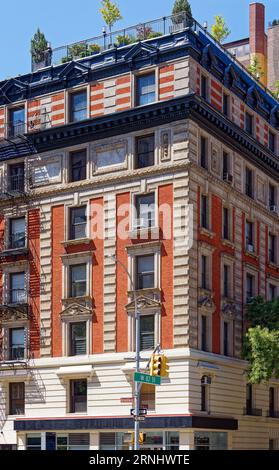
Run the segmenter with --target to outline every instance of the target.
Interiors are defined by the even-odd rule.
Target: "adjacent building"
[[[141,424],[144,437],[141,447],[147,449],[259,449],[279,448],[279,384],[277,380],[256,387],[247,384],[247,363],[241,359],[242,342],[245,331],[245,307],[250,298],[259,294],[270,300],[278,295],[279,283],[278,235],[279,121],[279,103],[242,69],[225,49],[214,44],[199,23],[181,18],[166,18],[157,22],[157,37],[136,41],[121,47],[105,47],[99,53],[1,82],[0,102],[0,179],[1,183],[0,222],[1,351],[0,358],[0,449],[127,449],[132,446],[133,373],[135,366],[135,294],[139,306],[143,371],[155,346],[159,344],[169,360],[169,377],[162,379],[162,386],[142,385],[141,404],[149,411],[146,420]]]

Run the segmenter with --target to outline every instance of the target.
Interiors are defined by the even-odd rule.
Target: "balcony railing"
[[[15,122],[7,123],[7,137],[10,138],[22,135],[26,132],[26,126],[25,122],[21,121],[17,121]]]
[[[15,192],[19,192],[23,193],[24,191],[24,176],[23,174],[21,175],[12,175],[8,177],[8,191]]]
[[[0,363],[7,362],[25,362],[32,358],[32,355],[29,349],[29,348],[22,344],[18,345],[14,345],[10,347],[6,348],[0,348]]]
[[[279,411],[275,410],[269,410],[268,415],[268,417],[275,418],[279,418]]]
[[[10,250],[15,250],[23,248],[27,247],[26,246],[26,236],[25,232],[18,232],[20,233],[15,233],[10,235],[8,238],[8,244],[7,248]]]
[[[253,416],[262,416],[262,409],[246,407],[244,409],[244,415]]]
[[[8,296],[9,302],[8,300],[9,305],[13,306],[14,305],[25,305],[27,302],[27,293],[26,289],[16,288],[12,289],[10,289],[9,294],[9,298]]]

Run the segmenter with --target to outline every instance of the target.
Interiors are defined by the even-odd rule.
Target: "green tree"
[[[48,47],[48,44],[44,34],[39,30],[39,27],[31,40],[31,51],[32,61],[35,63],[39,63],[45,59],[45,53]]]
[[[264,74],[260,65],[257,55],[254,55],[251,59],[249,67],[248,65],[248,70],[253,77],[257,79],[261,78]]]
[[[212,36],[219,42],[221,43],[222,42],[228,37],[231,32],[227,26],[226,26],[224,18],[220,15],[216,15],[215,18],[215,22],[212,26],[211,31]]]
[[[249,326],[244,343],[243,355],[245,359],[249,361],[249,379],[250,383],[257,383],[266,382],[273,377],[279,378],[279,297],[273,301],[266,301],[261,297],[255,297],[247,307],[247,319]]]
[[[179,23],[185,20],[186,15],[188,19],[187,22],[190,27],[193,23],[192,16],[191,6],[188,0],[175,0],[175,2],[172,11],[172,15],[177,15],[175,19],[175,23]],[[184,15],[179,16],[179,13],[184,13]]]
[[[105,22],[109,28],[110,34],[112,29],[113,25],[122,18],[120,11],[117,5],[111,1],[109,0],[103,0],[101,1],[102,7],[100,11]]]
[[[276,98],[278,101],[279,97],[279,80],[276,80],[272,88],[272,93],[275,99]]]

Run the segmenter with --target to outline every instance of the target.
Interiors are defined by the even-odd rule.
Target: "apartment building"
[[[142,385],[140,404],[149,411],[141,426],[144,436],[143,449],[260,449],[279,448],[279,384],[277,380],[253,387],[247,383],[247,363],[240,358],[245,327],[245,307],[250,298],[259,294],[269,299],[278,295],[279,283],[278,234],[279,104],[253,80],[221,46],[217,46],[197,22],[165,17],[160,24],[161,35],[116,48],[108,47],[95,55],[39,70],[1,83],[0,108],[1,141],[0,146],[0,175],[1,185],[0,218],[1,353],[0,358],[0,449],[38,450],[53,449],[129,449],[132,445],[133,374],[135,367],[135,294],[138,302],[140,315],[141,367],[143,371],[155,346],[159,344],[169,360],[169,375],[160,386]]]

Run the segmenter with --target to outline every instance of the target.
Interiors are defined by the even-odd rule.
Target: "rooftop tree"
[[[190,27],[193,23],[192,16],[191,6],[188,0],[175,0],[175,2],[172,11],[172,15],[177,15],[177,18],[175,19],[175,23],[179,23],[184,21],[185,20],[185,16],[187,16],[188,20],[187,22]],[[179,13],[184,13],[184,15],[179,16]]]
[[[48,47],[48,44],[44,34],[39,30],[39,27],[31,40],[31,51],[32,61],[37,64],[45,60],[45,54]]]
[[[215,18],[215,22],[212,26],[211,31],[212,36],[219,42],[221,43],[222,42],[228,37],[231,32],[227,26],[226,26],[224,18],[220,15],[216,15]]]
[[[122,18],[120,11],[117,5],[111,1],[109,0],[103,0],[101,1],[102,7],[100,10],[100,12],[103,18],[109,29],[111,35],[112,28],[114,24]]]

